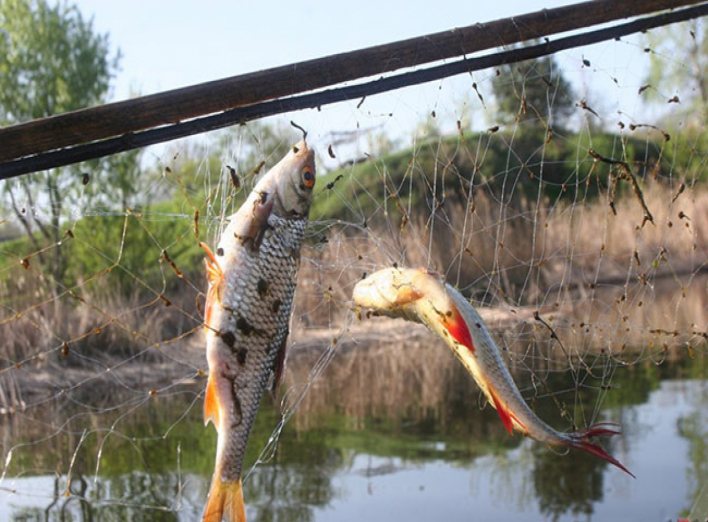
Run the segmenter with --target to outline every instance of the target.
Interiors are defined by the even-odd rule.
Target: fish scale
[[[244,521],[245,517],[241,479],[243,460],[252,426],[265,390],[271,379],[276,387],[282,371],[302,243],[305,235],[310,202],[315,180],[314,152],[303,141],[293,147],[289,153],[260,179],[238,211],[232,216],[219,242],[216,256],[203,244],[208,255],[207,270],[209,281],[205,311],[205,325],[207,329],[207,357],[210,371],[205,400],[205,422],[213,421],[218,433],[215,469],[203,518],[203,522]]]
[[[268,220],[269,227],[258,252],[248,254],[244,265],[248,267],[248,274],[236,273],[228,280],[228,287],[234,289],[230,293],[232,298],[221,302],[228,315],[222,322],[221,335],[226,331],[233,333],[235,338],[233,349],[222,342],[216,344],[221,364],[228,364],[229,368],[238,368],[233,381],[234,393],[240,404],[240,422],[231,425],[235,427],[228,439],[224,451],[226,465],[221,473],[223,480],[236,481],[242,474],[242,463],[248,437],[263,394],[273,371],[274,362],[280,348],[288,333],[288,326],[298,268],[297,260],[292,260],[291,251],[300,249],[307,224],[306,220],[288,220],[271,215]],[[257,293],[258,281],[268,281],[268,288],[263,298]],[[239,364],[237,352],[242,349],[247,350],[245,365]],[[239,325],[239,319],[243,319],[254,330],[247,334]],[[275,301],[281,303],[276,314],[271,311]],[[232,403],[232,415],[235,415],[236,406]],[[227,245],[219,245],[226,251]],[[226,372],[227,379],[231,376]]]

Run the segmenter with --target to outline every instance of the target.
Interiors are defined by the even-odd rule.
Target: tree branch
[[[35,223],[42,234],[47,240],[51,240],[51,236],[48,230],[42,221],[38,219],[37,214],[33,211],[31,215],[34,223]],[[22,181],[22,185],[26,195],[29,208],[31,209],[35,209],[34,201],[31,190],[29,184],[26,179]]]

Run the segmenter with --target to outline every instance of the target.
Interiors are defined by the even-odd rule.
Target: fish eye
[[[303,169],[301,174],[304,186],[307,188],[311,188],[315,182],[315,176],[313,171],[310,166],[303,167]]]

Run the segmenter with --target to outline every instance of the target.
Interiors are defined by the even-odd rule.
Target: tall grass
[[[337,330],[351,311],[351,290],[358,280],[383,266],[425,266],[436,270],[472,300],[498,334],[499,343],[515,353],[568,365],[568,357],[583,358],[590,350],[626,361],[650,357],[657,360],[704,342],[708,318],[708,298],[704,276],[708,247],[708,190],[689,186],[680,195],[678,187],[647,180],[643,187],[645,200],[654,220],[642,226],[643,210],[631,189],[620,192],[612,210],[606,197],[565,201],[534,200],[522,195],[503,204],[489,192],[478,190],[468,204],[451,200],[431,213],[417,210],[405,221],[393,216],[366,224],[318,222],[303,254],[292,330],[303,336],[315,330]],[[111,274],[83,280],[80,275],[69,289],[50,282],[36,261],[26,269],[18,262],[4,268],[0,280],[0,402],[18,403],[18,380],[26,372],[45,372],[49,379],[59,383],[67,368],[110,367],[127,361],[148,364],[177,360],[198,367],[204,360],[179,352],[185,345],[164,343],[201,330],[202,311],[198,305],[205,282],[202,266],[184,267],[184,280],[167,268],[160,288],[135,284],[126,291]],[[142,247],[126,241],[125,249]],[[194,345],[202,342],[201,336],[195,336]],[[533,318],[536,310],[544,321]]]
[[[122,386],[137,385],[150,373],[149,368],[167,364],[194,365],[194,356],[183,349],[189,345],[180,341],[200,329],[201,317],[195,307],[195,291],[188,291],[181,285],[158,294],[142,292],[136,289],[127,294],[120,293],[108,278],[99,278],[89,282],[78,281],[75,287],[57,290],[55,284],[48,284],[41,272],[18,268],[15,277],[4,278],[0,283],[0,300],[3,312],[0,316],[0,396],[0,409],[6,410],[22,406],[30,397],[72,388],[76,383],[108,371],[108,375],[119,375],[115,370],[131,367],[139,370],[123,374],[115,380]],[[151,375],[147,380],[153,382],[160,380],[160,375]],[[162,376],[168,379],[170,371]]]
[[[406,222],[391,220],[364,228],[349,227],[328,234],[328,242],[307,248],[297,296],[298,326],[335,327],[350,310],[351,289],[363,276],[385,266],[426,266],[439,272],[478,306],[489,306],[501,311],[502,325],[509,333],[509,319],[516,318],[517,339],[526,339],[525,330],[532,330],[533,336],[553,335],[551,329],[534,320],[531,311],[538,310],[550,327],[562,328],[566,341],[582,351],[589,346],[619,350],[702,342],[708,321],[708,302],[704,278],[698,277],[706,268],[708,249],[708,190],[671,186],[650,180],[645,183],[643,196],[654,220],[643,224],[644,212],[635,193],[625,189],[611,207],[607,198],[552,205],[549,201],[535,202],[523,197],[500,209],[499,202],[481,190],[473,199],[473,206],[453,203],[435,211],[437,216],[423,215]]]

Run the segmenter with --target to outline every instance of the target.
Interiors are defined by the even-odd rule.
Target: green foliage
[[[150,173],[142,169],[140,164],[141,150],[134,150],[108,157],[104,161],[104,170],[107,179],[105,183],[94,183],[90,185],[90,198],[94,201],[98,199],[106,202],[107,206],[123,210],[128,207],[148,204],[145,198],[140,196],[143,189],[149,183]]]
[[[651,50],[649,71],[645,81],[650,87],[644,92],[648,99],[665,103],[674,97],[679,96],[671,105],[667,105],[668,112],[666,118],[671,121],[680,118],[688,118],[691,125],[702,127],[708,114],[708,84],[706,80],[708,76],[708,31],[705,18],[700,18],[683,23],[671,25],[650,31],[648,36]]]
[[[67,249],[67,280],[72,281],[98,274],[105,270],[111,270],[110,280],[115,289],[127,295],[136,287],[136,276],[153,288],[161,288],[164,274],[171,275],[173,270],[166,261],[163,253],[164,249],[180,270],[190,275],[201,273],[203,265],[201,260],[204,254],[195,238],[193,220],[190,215],[177,220],[174,215],[179,215],[181,209],[179,201],[173,200],[156,204],[144,213],[136,211],[123,215],[93,216],[78,222],[73,230],[74,239],[63,247]]]
[[[513,205],[524,198],[536,200],[540,196],[546,203],[571,202],[587,197],[593,198],[607,189],[610,167],[600,164],[593,170],[594,160],[587,152],[592,148],[603,156],[639,165],[637,172],[640,178],[650,173],[659,161],[663,145],[637,138],[624,138],[612,133],[575,134],[570,133],[546,135],[546,129],[527,127],[516,132],[468,133],[425,142],[416,147],[330,173],[318,180],[318,188],[310,216],[314,220],[339,219],[363,223],[364,218],[400,218],[401,214],[396,200],[406,209],[432,209],[435,201],[465,203],[470,193],[483,188]],[[333,183],[340,195],[334,197],[327,186]],[[668,170],[671,160],[667,159],[660,169]]]
[[[4,0],[0,5],[0,124],[8,125],[73,110],[103,102],[107,95],[111,79],[117,67],[119,55],[110,56],[107,35],[94,34],[91,22],[85,21],[76,7],[62,2],[53,6],[44,0]],[[34,250],[58,243],[62,237],[61,222],[67,206],[91,193],[82,190],[84,175],[77,166],[41,173],[4,183],[4,191],[8,204],[23,227]],[[56,285],[61,281],[66,265],[61,249],[53,249],[43,259]],[[35,212],[27,214],[21,210],[23,206],[34,207],[39,204],[49,207],[48,218],[42,218]],[[94,161],[81,168],[95,170],[99,163]],[[117,165],[116,171],[130,171],[126,165]],[[137,164],[137,158],[133,155],[132,163]]]
[[[0,5],[0,123],[10,124],[86,107],[103,101],[108,90],[110,81],[118,64],[119,55],[109,56],[108,34],[94,34],[91,21],[85,21],[76,6],[60,2],[53,6],[44,0],[4,0]]]
[[[142,285],[136,282],[136,277],[152,288],[162,288],[166,279],[172,279],[173,271],[162,250],[189,279],[202,277],[204,251],[197,245],[200,240],[209,242],[212,238],[208,237],[213,219],[222,214],[222,206],[226,214],[235,210],[245,198],[256,177],[252,172],[262,157],[270,163],[277,161],[291,142],[280,137],[277,130],[265,125],[255,125],[247,129],[237,128],[236,133],[224,133],[209,147],[183,148],[172,164],[159,173],[142,170],[133,152],[111,157],[115,170],[98,172],[86,187],[95,208],[108,211],[81,218],[72,227],[73,238],[64,241],[61,248],[65,262],[63,282],[69,286],[107,271],[111,288],[126,296]],[[237,174],[241,188],[236,190],[228,180],[222,186],[226,197],[213,197],[216,179],[223,181],[230,179],[223,164],[237,166],[244,174]],[[245,159],[238,164],[227,157],[236,140],[241,140],[241,152]],[[159,180],[163,175],[167,182],[156,184],[156,189],[136,194],[134,189],[145,185],[151,180]],[[194,219],[198,209],[199,239],[196,235]],[[33,246],[24,241],[25,251],[31,252]],[[62,229],[68,227],[69,223],[62,223]],[[170,193],[164,192],[164,187],[169,187]]]
[[[0,270],[3,270],[12,265],[18,265],[23,257],[32,253],[32,249],[29,244],[27,237],[23,236],[4,241],[0,243]]]
[[[57,175],[34,175],[20,179],[17,185],[8,189],[19,207],[23,189],[33,202],[46,190],[42,183],[55,184],[57,206],[67,209],[81,209],[86,214],[78,218],[58,212],[52,225],[46,226],[29,211],[24,214],[30,234],[5,242],[1,246],[0,269],[15,264],[45,246],[61,242],[61,246],[49,249],[42,257],[32,257],[33,269],[44,261],[43,271],[49,272],[57,283],[71,288],[89,279],[100,278],[108,289],[126,297],[141,289],[159,289],[175,281],[173,269],[162,252],[191,280],[200,281],[203,276],[203,250],[197,245],[200,240],[211,244],[218,216],[236,211],[257,179],[257,172],[263,173],[284,155],[297,136],[264,124],[236,127],[224,133],[206,146],[194,145],[182,147],[169,164],[162,166],[160,171],[141,168],[138,152],[129,152],[109,157],[103,167],[92,170],[83,184],[82,176],[64,176],[66,183],[59,188]],[[229,166],[233,168],[239,189],[230,181]],[[61,270],[53,271],[51,263],[55,258],[61,261]],[[193,223],[198,210],[199,239]]]

